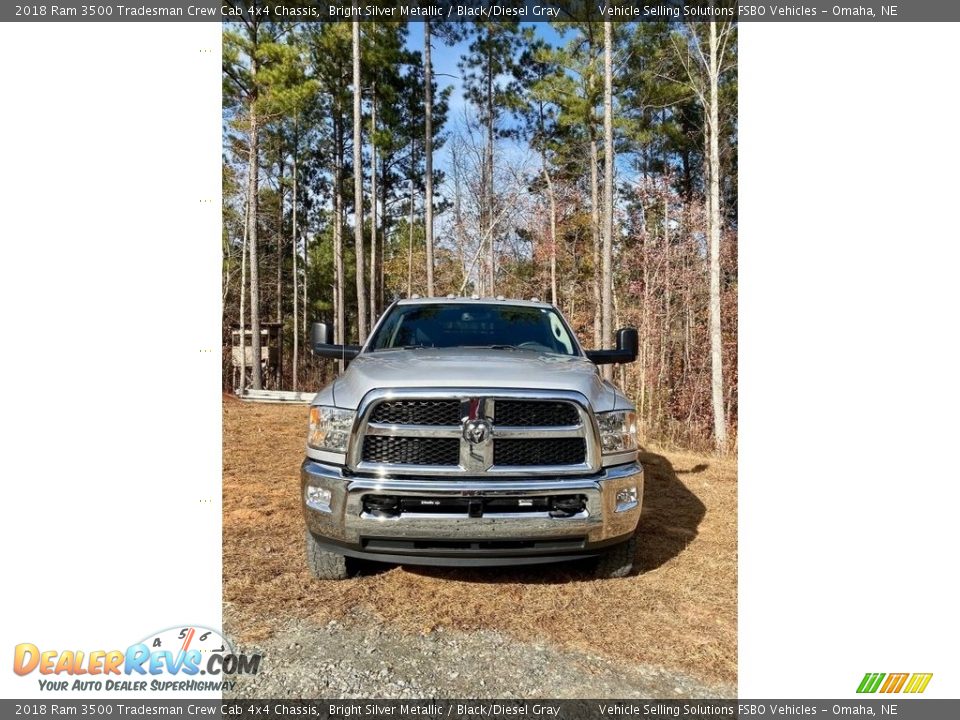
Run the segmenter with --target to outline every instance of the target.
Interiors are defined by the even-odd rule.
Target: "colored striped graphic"
[[[894,673],[889,675],[880,690],[881,693],[899,693],[909,676],[909,673]]]
[[[932,673],[915,673],[911,678],[904,690],[905,693],[923,693],[932,678]]]
[[[889,674],[868,672],[864,676],[856,691],[857,693],[866,694],[879,692],[884,693],[923,693],[932,678],[933,673],[893,673]]]

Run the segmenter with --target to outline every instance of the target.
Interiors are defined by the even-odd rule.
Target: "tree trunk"
[[[721,221],[719,183],[719,108],[718,93],[719,87],[718,43],[716,22],[712,20],[709,24],[708,113],[707,129],[709,180],[709,220],[708,224],[710,280],[709,297],[709,319],[710,333],[712,405],[716,448],[720,453],[727,450],[726,418],[724,408],[721,317],[720,278],[720,227]]]
[[[344,222],[343,171],[345,150],[344,135],[344,121],[341,104],[338,97],[334,121],[334,133],[336,146],[334,168],[334,226],[333,230],[334,258],[334,306],[336,318],[334,332],[336,344],[344,344],[345,332],[345,307],[343,249],[343,240],[342,233]],[[338,361],[339,372],[343,372],[345,368],[342,359]]]
[[[276,297],[275,320],[278,324],[282,323],[282,271],[283,249],[283,227],[284,195],[283,180],[285,168],[285,163],[283,159],[283,152],[282,143],[278,143],[278,152],[279,158],[278,163],[278,223],[276,235],[277,266],[276,271]]]
[[[465,240],[463,230],[461,178],[457,147],[455,143],[451,148],[451,163],[453,170],[454,194],[454,228],[457,246],[462,262],[462,271],[461,288],[465,288],[469,278],[469,271],[466,262]]]
[[[425,102],[424,106],[425,118],[425,236],[427,280],[427,297],[433,297],[435,292],[434,285],[434,252],[433,221],[433,182],[432,109],[433,105],[432,90],[431,37],[431,28],[429,19],[424,19],[424,60]]]
[[[282,348],[282,325],[283,321],[282,306],[283,287],[282,282],[282,269],[284,249],[283,227],[284,197],[283,181],[285,166],[282,157],[282,144],[280,142],[278,153],[281,157],[278,163],[278,208],[276,240],[276,287],[275,296],[276,300],[275,315],[275,323],[280,326],[277,362],[274,368],[273,379],[276,390],[281,387],[283,357]]]
[[[252,388],[258,390],[262,388],[261,360],[260,297],[257,226],[259,207],[258,203],[259,181],[259,159],[258,134],[259,130],[256,103],[257,97],[255,89],[251,91],[250,108],[250,124],[247,203],[248,207],[248,230],[250,259],[252,358],[252,371],[251,384]],[[258,65],[255,48],[251,53],[251,76],[255,84]]]
[[[306,337],[308,326],[308,254],[309,232],[303,233],[302,296],[302,331]],[[301,362],[302,367],[306,367],[306,357],[308,345],[305,338],[304,344],[301,350],[302,357]]]
[[[551,303],[557,305],[558,300],[557,295],[557,277],[556,273],[557,257],[556,222],[557,214],[555,194],[551,176],[547,166],[547,159],[544,155],[542,159],[543,165],[543,174],[547,184],[549,205],[550,209],[550,267],[551,289]]]
[[[598,171],[599,173],[599,158],[595,110],[593,99],[594,74],[592,68],[587,81],[586,94],[591,100],[587,129],[590,140],[591,232],[593,260],[593,280],[592,284],[594,307],[593,342],[595,348],[602,347],[601,321],[602,307],[601,274],[600,199]],[[599,57],[599,46],[595,33],[595,23],[588,23],[586,27],[591,68],[594,67],[593,61]]]
[[[603,347],[612,347],[613,339],[613,272],[612,268],[614,184],[613,123],[612,90],[612,38],[613,30],[611,21],[604,21],[604,203],[603,266],[601,331]],[[611,366],[603,366],[605,378],[609,379],[613,376]]]
[[[594,311],[593,342],[594,348],[602,347],[601,326],[601,309],[602,305],[601,282],[601,250],[600,227],[599,191],[598,168],[599,158],[596,138],[591,137],[590,146],[591,168],[591,232],[593,247],[593,276],[592,285],[594,300]]]
[[[243,394],[246,384],[246,346],[245,342],[246,314],[245,302],[247,279],[247,257],[249,222],[248,224],[249,208],[245,202],[244,226],[241,261],[241,283],[239,303],[240,344],[241,350],[240,378],[237,390],[239,395]]]
[[[661,335],[660,367],[658,385],[658,403],[661,409],[661,418],[669,407],[670,377],[669,368],[671,333],[671,304],[672,300],[671,285],[671,268],[669,226],[669,202],[667,194],[669,188],[665,188],[663,200],[663,238],[664,272],[663,288],[664,306],[663,321]]]
[[[640,392],[639,409],[646,434],[653,423],[653,417],[650,409],[653,404],[649,399],[648,365],[649,359],[650,315],[649,311],[650,301],[650,260],[651,256],[649,235],[644,228],[642,235],[642,273],[643,291],[642,298],[640,339]]]
[[[387,181],[385,162],[381,167],[381,175],[379,184],[380,192],[380,240],[377,247],[376,262],[376,273],[378,280],[377,305],[381,313],[385,305],[385,276],[383,263],[385,245],[389,230],[389,216],[387,211],[390,187]],[[373,328],[371,323],[371,333]]]
[[[306,336],[308,325],[308,253],[309,231],[303,233],[302,268],[303,275],[302,280],[302,331]],[[306,339],[301,350],[302,354],[301,363],[302,367],[306,367],[306,357],[308,345]]]
[[[409,182],[409,220],[408,263],[407,286],[407,295],[408,299],[412,295],[413,279],[413,251],[414,231],[413,227],[414,221],[414,182],[411,178]]]
[[[297,205],[298,199],[298,170],[297,159],[298,145],[297,124],[295,119],[294,126],[294,143],[292,161],[292,220],[291,243],[292,269],[292,308],[293,330],[293,342],[291,368],[292,376],[292,391],[298,391],[299,324],[298,307],[299,280],[298,275],[298,254],[297,249],[298,227]]]
[[[365,286],[363,222],[362,134],[362,123],[361,100],[362,95],[360,65],[360,23],[355,21],[352,25],[353,35],[353,137],[355,224],[354,229],[358,327],[358,338],[360,345],[365,341],[367,332],[367,300]],[[355,0],[354,7],[358,7]]]
[[[486,219],[484,227],[488,236],[489,250],[488,263],[489,275],[488,279],[489,287],[487,294],[491,297],[496,296],[495,281],[496,268],[495,249],[495,240],[493,230],[493,152],[494,132],[493,109],[493,78],[491,70],[492,63],[490,38],[488,36],[487,78],[486,108],[487,114],[486,120],[487,138],[485,152],[485,207]]]
[[[369,285],[370,325],[373,326],[378,310],[377,245],[378,247],[377,234],[378,229],[377,222],[378,217],[377,206],[378,201],[377,182],[377,146],[376,142],[377,122],[377,106],[376,85],[375,81],[372,86],[371,107],[371,133],[370,137],[371,153],[371,229],[370,233],[371,241],[370,254]]]

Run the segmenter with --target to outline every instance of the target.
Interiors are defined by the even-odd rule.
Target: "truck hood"
[[[368,392],[375,389],[402,388],[476,388],[481,391],[496,388],[575,391],[584,395],[595,410],[599,411],[617,408],[617,393],[612,385],[602,380],[595,365],[585,358],[514,350],[445,348],[386,350],[362,354],[352,361],[346,371],[333,385],[333,402],[339,407],[354,409]]]

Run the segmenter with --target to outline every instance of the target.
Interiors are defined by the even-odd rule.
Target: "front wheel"
[[[329,551],[320,546],[311,532],[306,529],[305,536],[307,565],[312,575],[318,580],[342,580],[357,574],[356,561],[343,555]]]
[[[632,572],[637,545],[637,538],[634,534],[630,539],[609,549],[597,559],[594,573],[597,578],[620,578],[627,577]]]

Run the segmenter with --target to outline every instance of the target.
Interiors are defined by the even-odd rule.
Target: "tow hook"
[[[560,496],[550,498],[550,516],[554,518],[568,518],[576,515],[585,509],[585,500],[579,496]]]
[[[372,495],[364,498],[364,509],[370,516],[381,519],[397,517],[400,511],[399,502],[399,498],[394,496],[384,496]]]

